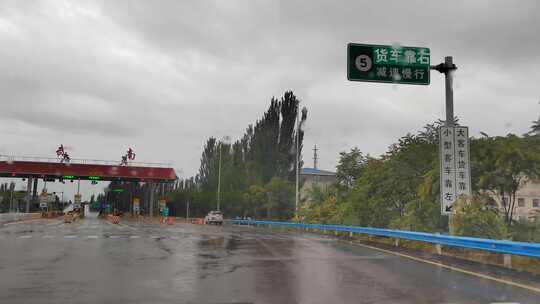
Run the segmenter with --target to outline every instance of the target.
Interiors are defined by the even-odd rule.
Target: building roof
[[[335,176],[336,174],[335,172],[327,171],[328,170],[323,170],[312,168],[302,168],[300,174],[303,175],[311,175],[330,176]]]

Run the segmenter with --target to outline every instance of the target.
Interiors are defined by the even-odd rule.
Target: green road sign
[[[394,83],[408,84],[427,85],[430,83],[430,48],[381,45],[359,44],[349,43],[347,50],[347,74],[348,80],[355,81]]]

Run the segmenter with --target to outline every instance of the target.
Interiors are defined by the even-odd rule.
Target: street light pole
[[[217,211],[220,211],[220,189],[221,171],[221,162],[222,154],[221,149],[222,151],[222,144],[220,140],[219,147],[219,157],[218,174],[218,178],[217,197]]]
[[[297,121],[296,128],[296,169],[295,194],[295,219],[298,219],[299,197],[299,138],[300,122],[300,118],[299,114],[300,110],[300,101],[298,101],[296,123]]]

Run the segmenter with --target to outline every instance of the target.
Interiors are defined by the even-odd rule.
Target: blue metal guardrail
[[[529,257],[540,258],[540,243],[536,243],[518,242],[502,240],[496,240],[480,238],[453,236],[420,232],[407,231],[377,228],[350,226],[334,225],[314,224],[272,221],[238,220],[232,220],[233,224],[258,225],[265,225],[280,226],[305,229],[305,228],[323,230],[350,232],[410,240],[419,241],[446,246],[450,246],[471,249],[481,250],[499,253],[525,256]]]

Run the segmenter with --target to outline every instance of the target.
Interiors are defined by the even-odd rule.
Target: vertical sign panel
[[[441,214],[449,214],[451,211],[451,207],[456,198],[455,172],[456,174],[455,165],[455,151],[454,146],[455,140],[453,127],[447,127],[445,126],[440,128],[440,183],[441,205]]]
[[[471,193],[470,159],[469,155],[469,145],[468,128],[460,126],[454,128],[455,146],[456,184],[456,199],[460,197],[460,195],[470,195]]]

